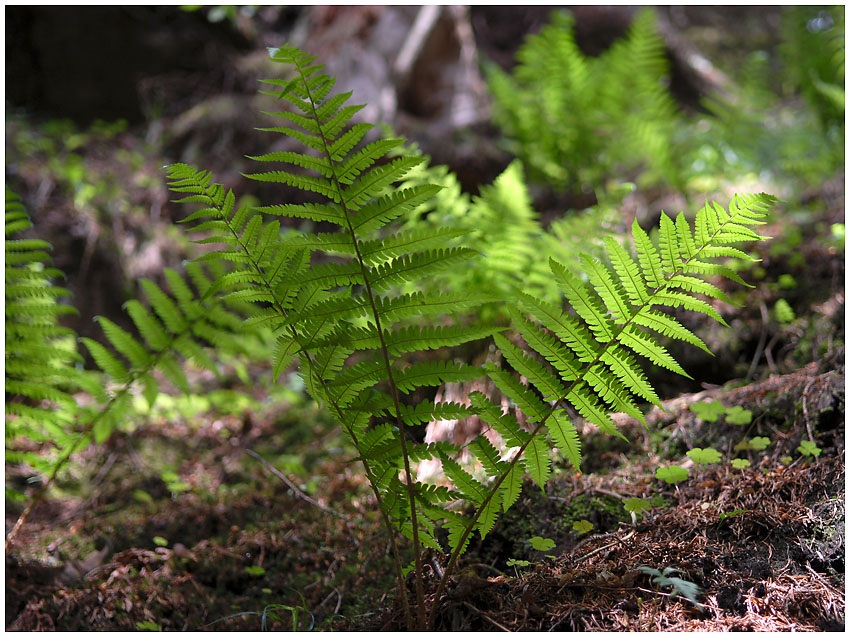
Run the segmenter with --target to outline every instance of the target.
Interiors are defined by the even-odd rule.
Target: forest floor
[[[824,362],[748,385],[681,396],[664,404],[668,412],[650,412],[648,432],[636,423],[622,426],[633,443],[626,448],[594,432],[585,433],[585,447],[594,471],[579,476],[565,470],[544,492],[527,484],[519,501],[482,543],[480,539],[464,557],[463,568],[440,603],[439,630],[787,631],[841,630],[844,626],[844,367]],[[87,500],[54,498],[40,505],[6,561],[6,628],[10,630],[113,631],[155,627],[164,630],[398,630],[404,626],[394,587],[386,537],[356,465],[302,458],[319,484],[301,482],[302,494],[296,495],[246,451],[281,449],[298,456],[297,443],[281,441],[282,420],[205,415],[202,419],[145,425],[88,454],[80,470],[96,476]],[[694,441],[734,456],[734,445],[758,434],[770,437],[768,450],[737,453],[753,465],[737,470],[726,463],[692,466],[690,479],[670,486],[654,477],[663,459],[677,462]],[[757,417],[747,426],[700,421],[687,406],[707,398],[751,410]],[[700,588],[693,601],[654,585],[642,566],[680,571],[672,574]],[[151,455],[174,456],[184,487],[169,486],[152,470]],[[649,497],[651,509],[632,520],[622,506],[623,497]],[[794,453],[797,443],[814,436],[822,452],[815,458]],[[550,551],[535,551],[524,541],[534,536],[551,538],[556,545]],[[436,586],[435,569],[445,557],[435,556],[425,572],[431,597]],[[590,533],[577,534],[571,523],[584,520],[594,525]],[[333,440],[332,430],[313,434]]]
[[[844,252],[830,237],[830,226],[844,222],[844,172],[806,195],[804,223],[789,217],[772,225],[758,276],[744,279],[761,283],[744,307],[723,307],[722,315],[733,328],[702,336],[718,357],[680,361],[704,385],[663,383],[664,411],[652,409],[645,427],[624,417],[617,422],[629,444],[586,428],[581,432],[584,462],[580,476],[563,460],[545,493],[531,483],[485,539],[473,541],[441,601],[433,601],[444,556],[434,554],[425,565],[426,604],[438,607],[437,629],[477,631],[840,631],[845,625],[845,465]],[[233,370],[226,375],[230,389],[176,400],[116,432],[108,441],[77,456],[49,497],[37,506],[6,557],[5,628],[10,631],[259,630],[396,630],[405,628],[387,538],[371,493],[339,430],[295,388],[268,386],[269,369]],[[133,129],[117,139],[145,162],[130,174],[111,178],[144,204],[142,215],[123,217],[120,232],[131,238],[153,227],[150,201],[165,203],[160,157],[144,157],[145,135]],[[171,147],[201,148],[214,137],[223,145],[212,161],[256,150],[236,148],[250,138],[237,115],[223,123],[214,112],[189,134],[172,129]],[[74,219],[55,184],[45,186],[43,170],[23,158],[16,177],[43,196],[63,224]],[[700,416],[689,407],[710,400],[752,412],[749,422]],[[96,256],[84,266],[58,263],[68,274],[87,268],[113,280],[117,271]],[[656,477],[657,470],[674,464],[687,468],[690,477],[671,485]],[[89,279],[86,286],[120,307],[120,282],[102,285]],[[723,461],[697,465],[685,453],[696,447],[717,449]],[[797,316],[783,323],[767,313],[782,298]],[[623,508],[623,498],[646,498],[649,508],[634,516]],[[23,505],[6,500],[6,531],[14,525]],[[675,569],[662,584],[640,568]],[[553,540],[553,548],[539,552],[527,541],[535,536]],[[484,183],[499,172],[492,167],[466,179]],[[816,441],[819,453],[798,451],[802,441]],[[176,250],[150,267],[179,261]],[[82,313],[86,322],[103,308],[93,305]],[[161,247],[171,247],[171,236],[157,231]],[[113,156],[92,159],[114,170]],[[25,480],[7,469],[7,485]],[[497,35],[491,34],[490,51],[498,51]],[[735,458],[749,462],[749,467],[732,467]]]

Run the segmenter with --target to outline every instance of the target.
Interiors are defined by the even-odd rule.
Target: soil
[[[614,416],[630,443],[612,439],[587,426],[582,434],[583,475],[563,463],[545,492],[530,484],[485,540],[474,540],[440,602],[433,600],[445,556],[436,554],[426,564],[426,603],[437,608],[437,631],[842,631],[845,624],[845,483],[844,254],[822,240],[831,224],[844,222],[844,172],[802,197],[809,218],[792,245],[783,240],[796,225],[778,220],[753,280],[763,282],[744,306],[719,309],[732,328],[709,329],[685,312],[680,319],[706,341],[716,358],[692,349],[672,353],[698,382],[650,371],[651,382],[667,400],[647,416],[647,428],[624,416]],[[5,628],[10,631],[261,630],[404,630],[387,539],[375,502],[356,465],[348,461],[341,435],[321,412],[291,393],[266,385],[270,370],[250,370],[251,388],[235,369],[225,374],[231,389],[253,397],[248,407],[235,407],[228,395],[203,409],[166,411],[128,425],[103,445],[80,453],[45,501],[39,503],[6,558]],[[331,55],[331,73],[373,75],[366,87],[391,77],[385,35],[396,25],[410,26],[417,13],[404,8],[316,7],[302,10],[265,8],[251,29],[221,36],[222,26],[161,8],[142,11],[142,18],[184,33],[185,40],[218,43],[184,69],[171,58],[148,61],[127,95],[109,101],[100,117],[126,117],[133,125],[115,139],[88,142],[84,154],[89,172],[126,186],[131,212],[79,211],[68,192],[50,178],[40,156],[7,158],[7,177],[18,186],[41,236],[52,240],[81,315],[76,331],[96,337],[90,318],[99,313],[116,317],[122,301],[135,295],[133,281],[179,263],[187,248],[165,231],[179,215],[164,189],[158,167],[170,161],[202,162],[230,187],[243,179],[231,161],[265,145],[241,113],[255,113],[254,82],[263,66],[251,52],[277,43],[280,33],[311,38],[314,53]],[[486,104],[459,136],[450,109],[438,101],[418,112],[400,84],[387,121],[458,172],[467,191],[491,181],[508,163],[486,119]],[[507,67],[521,39],[544,24],[550,10],[473,9],[468,16],[479,52]],[[580,23],[580,42],[589,53],[605,47],[627,24],[627,10],[602,13],[587,8]],[[43,84],[31,79],[19,88],[20,105],[47,116],[89,117],[77,101],[68,113]],[[669,23],[682,31],[717,28],[718,11],[695,7],[663,10]],[[747,424],[701,420],[688,406],[711,399],[753,412]],[[765,15],[758,37],[767,47],[775,40],[776,10],[736,9],[735,27],[750,33]],[[57,15],[17,8],[10,15],[24,39],[38,37]],[[685,69],[673,78],[678,97],[686,107],[698,91]],[[667,485],[654,472],[675,463],[689,469],[688,480]],[[695,464],[685,454],[695,446],[720,451],[723,463]],[[103,146],[116,144],[139,155],[132,168],[116,164]],[[788,301],[798,320],[780,324],[769,312],[780,298]],[[577,203],[545,198],[538,203],[549,217]],[[139,15],[116,9],[98,18],[128,22],[137,31]],[[650,509],[631,516],[622,499],[646,498]],[[14,525],[23,505],[6,500],[6,531]],[[555,547],[540,552],[525,541],[535,536],[551,539]],[[770,439],[761,452],[740,446],[756,436]],[[645,567],[688,582],[656,582]],[[817,457],[797,451],[804,439],[818,444]],[[22,486],[26,476],[7,469],[7,483]],[[452,95],[464,82],[454,81],[433,94]],[[465,71],[459,55],[450,74],[456,81]],[[19,62],[36,58],[33,39]],[[740,470],[727,463],[735,457],[751,463]],[[109,56],[85,47],[74,55]],[[261,460],[283,470],[284,483]],[[593,527],[582,533],[572,526],[584,520]],[[775,286],[787,274],[795,286]]]

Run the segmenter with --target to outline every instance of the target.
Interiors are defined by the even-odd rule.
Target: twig
[[[616,537],[616,541],[609,544],[596,549],[577,559],[576,562],[580,562],[592,556],[597,553],[612,547],[619,543],[623,543],[630,538],[635,534],[635,530],[633,530],[622,538]]]
[[[809,389],[816,379],[814,378],[809,381],[804,390],[802,394],[802,405],[807,432],[809,436],[809,441],[814,441],[814,438],[808,414],[807,405],[807,393]]]
[[[258,460],[266,466],[266,468],[282,481],[291,489],[296,496],[319,508],[321,510],[344,520],[348,521],[350,518],[332,509],[323,506],[301,490],[290,480],[286,476],[273,466],[260,455],[251,449],[246,449],[247,453]]]
[[[486,614],[470,603],[468,602],[464,602],[465,605],[470,608],[495,626],[506,632],[511,632],[513,631],[500,624],[491,618]]]
[[[753,379],[754,374],[766,344],[769,319],[767,308],[763,300],[759,301],[762,323],[762,328],[760,337],[755,354],[745,379],[749,380]]]

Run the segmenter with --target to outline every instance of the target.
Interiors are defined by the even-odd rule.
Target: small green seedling
[[[748,424],[752,419],[752,413],[750,410],[746,410],[739,406],[735,406],[727,409],[726,422],[730,424],[741,425]]]
[[[720,520],[724,520],[729,517],[750,512],[747,510],[737,509],[726,513],[720,513]]]
[[[749,460],[740,458],[735,459],[731,460],[731,465],[736,469],[743,469],[751,466],[751,462]]]
[[[671,466],[657,469],[655,475],[656,478],[664,481],[668,484],[674,484],[686,480],[689,476],[689,470],[678,465],[671,465]]]
[[[786,465],[790,464],[793,460],[794,459],[790,456],[783,456],[780,458],[780,462],[785,465]]]
[[[815,442],[808,440],[803,440],[796,450],[805,456],[811,456],[818,457],[822,451],[819,447],[816,446]]]
[[[765,450],[770,444],[770,439],[767,437],[754,437],[749,440],[749,449],[757,451]]]
[[[795,279],[792,275],[786,273],[778,276],[777,282],[778,286],[783,289],[793,289],[797,287],[797,283]]]
[[[158,547],[167,547],[168,545],[168,540],[165,538],[161,536],[154,536],[152,540]]]
[[[260,566],[245,566],[245,572],[253,576],[264,576],[266,572],[264,568]]]
[[[534,550],[541,551],[547,551],[555,547],[555,543],[552,539],[536,536],[527,540],[532,546]]]
[[[704,402],[693,404],[688,408],[699,418],[705,421],[712,422],[716,421],[720,416],[726,412],[725,406],[719,401],[715,400],[709,402]]]
[[[191,487],[188,483],[180,481],[179,475],[172,470],[164,470],[161,474],[161,479],[165,484],[170,493],[179,493],[187,490]]]
[[[792,322],[796,319],[796,315],[788,302],[781,297],[774,305],[773,313],[776,320],[782,324],[788,324]]]
[[[649,511],[651,506],[648,500],[641,498],[632,497],[623,499],[623,502],[625,510],[638,516],[643,511]]]
[[[674,573],[680,573],[681,571],[669,567],[665,568],[661,571],[647,566],[641,566],[640,570],[646,574],[653,576],[652,583],[659,587],[671,587],[671,596],[680,595],[686,599],[702,612],[703,608],[697,601],[697,596],[702,592],[701,588],[692,582],[676,577],[668,576]]]
[[[152,621],[140,621],[136,623],[137,629],[143,631],[153,631],[157,632],[161,631],[160,626],[156,623]]]
[[[580,535],[588,533],[593,527],[593,524],[587,520],[574,521],[571,528]]]
[[[141,503],[146,503],[148,504],[153,503],[153,499],[150,494],[145,491],[140,489],[136,489],[133,493],[133,498],[137,501]]]
[[[531,565],[530,561],[519,559],[511,558],[506,561],[506,565],[509,567],[523,567],[527,567]]]
[[[691,458],[696,464],[705,464],[716,463],[721,460],[721,454],[716,450],[712,448],[695,448],[687,451],[687,456]]]

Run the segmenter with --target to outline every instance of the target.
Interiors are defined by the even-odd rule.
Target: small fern
[[[81,338],[101,374],[78,367],[83,358],[76,352],[76,333],[58,324],[59,315],[77,311],[55,301],[68,293],[49,281],[62,273],[44,266],[50,245],[40,240],[14,239],[14,235],[31,225],[17,197],[7,189],[6,198],[5,294],[6,310],[6,461],[25,464],[46,477],[5,540],[8,549],[35,505],[74,453],[94,442],[103,443],[120,423],[133,415],[132,396],[140,392],[151,407],[161,390],[155,371],[184,392],[190,392],[182,359],[217,372],[216,360],[224,354],[258,350],[256,343],[264,338],[259,329],[247,330],[243,325],[244,316],[258,313],[254,305],[234,298],[233,291],[223,290],[228,270],[216,262],[207,268],[219,284],[220,295],[213,295],[212,281],[200,262],[187,265],[191,283],[172,269],[164,271],[171,295],[147,279],[140,282],[149,305],[131,299],[125,306],[139,339],[107,318],[98,318],[106,339],[104,344],[89,338]],[[79,405],[72,393],[87,393],[96,401],[90,406]],[[11,497],[20,499],[23,495],[11,493]],[[49,443],[52,453],[43,449]]]
[[[605,245],[600,237],[615,226],[620,214],[617,208],[631,185],[620,185],[602,198],[598,205],[581,212],[567,212],[546,226],[533,206],[522,163],[516,159],[489,185],[481,187],[479,196],[471,198],[461,192],[455,175],[443,167],[431,167],[426,162],[411,170],[401,183],[401,188],[435,182],[445,189],[405,217],[401,229],[412,234],[426,234],[431,237],[444,236],[447,242],[446,229],[456,234],[458,227],[467,231],[454,240],[478,251],[481,256],[463,268],[444,271],[423,284],[429,291],[488,291],[498,300],[511,299],[519,289],[554,303],[560,299],[560,293],[549,272],[548,259],[553,257],[572,270],[581,269],[577,255],[582,251],[599,253]],[[482,320],[497,322],[505,317],[500,303],[496,302],[479,310]]]

